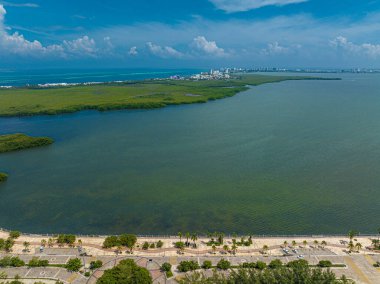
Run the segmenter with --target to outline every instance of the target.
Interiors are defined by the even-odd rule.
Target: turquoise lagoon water
[[[163,109],[102,112],[91,111],[65,115],[0,119],[0,133],[24,132],[31,135],[44,135],[53,137],[57,142],[48,147],[0,155],[0,169],[10,174],[9,180],[0,186],[0,226],[30,232],[115,233],[130,232],[144,234],[161,234],[182,231],[268,234],[345,233],[352,228],[364,233],[375,232],[379,225],[380,201],[380,75],[368,74],[342,74],[343,81],[291,81],[255,87],[234,97],[204,104],[169,107]]]

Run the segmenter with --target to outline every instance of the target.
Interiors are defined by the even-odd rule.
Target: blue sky
[[[187,1],[157,0],[143,1],[116,0],[112,1],[90,0],[34,0],[27,1],[17,0],[0,1],[0,68],[41,67],[134,67],[197,68],[230,66],[253,67],[330,67],[334,68],[361,67],[380,68],[380,0],[192,0]]]

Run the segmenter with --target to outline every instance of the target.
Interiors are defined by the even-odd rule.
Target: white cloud
[[[218,9],[223,10],[229,13],[246,11],[259,8],[266,6],[281,6],[298,3],[306,2],[309,0],[208,0],[211,2],[215,5]]]
[[[131,47],[128,53],[130,56],[134,56],[138,55],[138,51],[136,46],[132,46],[134,47]]]
[[[54,44],[45,46],[40,42],[36,40],[32,41],[28,40],[21,34],[17,32],[10,34],[4,24],[6,12],[4,6],[0,3],[0,53],[3,55],[12,54],[16,55],[39,56],[51,56],[68,58],[68,56],[81,55],[81,56],[86,55],[94,56],[97,50],[95,40],[86,36],[70,41],[65,40],[60,44]],[[109,38],[105,37],[104,40],[107,46],[111,45]]]
[[[374,58],[379,57],[380,57],[380,45],[378,44],[365,43],[361,44],[356,44],[350,41],[345,37],[341,36],[338,36],[329,43],[334,47],[338,49],[342,49],[351,53],[358,55],[366,55]]]
[[[38,4],[34,3],[15,3],[4,1],[3,0],[0,4],[1,6],[1,4],[5,6],[14,7],[23,7],[34,8],[38,8],[39,6]]]
[[[173,48],[169,46],[165,46],[163,47],[155,44],[151,42],[147,42],[146,45],[148,49],[151,53],[155,55],[163,58],[167,58],[172,57],[179,58],[183,56],[183,53],[180,52]]]
[[[220,56],[226,56],[227,54],[223,48],[218,47],[215,41],[209,41],[203,36],[198,36],[193,39],[193,44],[197,50],[209,55]]]
[[[95,55],[96,49],[96,45],[95,40],[90,38],[87,36],[83,36],[83,37],[70,41],[63,41],[63,46],[65,50],[69,53],[76,54],[87,54],[93,56]]]

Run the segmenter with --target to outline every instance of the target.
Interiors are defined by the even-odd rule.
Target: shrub
[[[202,268],[205,269],[211,269],[212,267],[212,262],[208,260],[205,260],[202,265]]]
[[[57,237],[57,243],[60,244],[67,244],[71,245],[75,243],[76,237],[75,235],[67,234],[62,234]]]
[[[148,284],[152,284],[152,279],[150,274],[148,270],[144,268],[139,267],[133,260],[130,259],[126,260],[122,260],[118,265],[111,269],[105,271],[103,275],[97,280],[96,284],[124,283],[129,283],[133,284],[135,283]]]
[[[29,261],[28,266],[29,267],[44,267],[48,266],[49,262],[48,260],[41,260],[36,257],[34,257]]]
[[[103,243],[103,247],[106,248],[110,248],[115,247],[121,245],[118,237],[116,236],[110,236],[106,237],[106,238]]]
[[[321,267],[332,267],[332,262],[328,260],[321,260],[320,262],[319,260],[318,266]]]
[[[228,260],[222,259],[217,263],[217,268],[222,270],[226,270],[230,268],[231,267],[231,263]]]
[[[21,233],[18,231],[12,231],[9,233],[9,237],[12,239],[16,239],[20,237]]]
[[[89,272],[85,272],[84,275],[86,277],[88,277],[92,274]]]
[[[0,267],[21,267],[25,265],[25,262],[18,257],[14,257],[6,256],[4,258],[0,259]]]
[[[272,269],[276,269],[282,266],[283,265],[281,260],[277,259],[274,260],[273,260],[269,263],[268,267]]]
[[[151,248],[155,248],[155,243],[151,243],[149,247]]]
[[[149,243],[148,242],[144,242],[143,246],[142,247],[143,250],[147,250],[149,247]]]
[[[256,268],[260,270],[261,270],[265,269],[267,265],[266,264],[266,263],[261,261],[257,261],[256,264]]]
[[[163,246],[163,242],[160,240],[159,240],[156,245],[157,248],[162,248]]]
[[[197,262],[193,261],[181,261],[179,265],[177,267],[178,271],[182,272],[186,272],[195,270],[200,268]]]
[[[185,244],[182,242],[176,242],[175,244],[175,248],[176,248],[180,249],[185,247]]]
[[[79,270],[82,266],[81,260],[78,258],[73,258],[75,259],[70,259],[65,266],[65,268],[69,271],[74,272],[78,272]]]
[[[97,269],[103,266],[103,262],[101,260],[97,260],[95,261],[91,261],[90,264],[90,269],[93,270]]]
[[[256,268],[256,263],[254,262],[246,262],[242,264],[242,267],[245,268]]]
[[[169,263],[166,262],[162,264],[161,267],[161,271],[162,271],[166,272],[171,271],[172,265]]]
[[[295,268],[304,268],[309,266],[308,261],[301,259],[299,260],[295,260],[288,263],[287,266],[294,269]]]

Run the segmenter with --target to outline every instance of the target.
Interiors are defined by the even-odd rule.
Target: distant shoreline
[[[42,115],[52,115],[77,112],[84,110],[95,110],[102,111],[132,109],[150,109],[161,108],[171,105],[201,103],[233,96],[253,86],[269,83],[273,83],[291,80],[342,80],[338,78],[330,78],[298,76],[242,75],[226,80],[177,80],[163,79],[90,84],[86,83],[65,85],[57,85],[40,87],[36,86],[9,88],[0,89],[0,117],[16,117]]]

